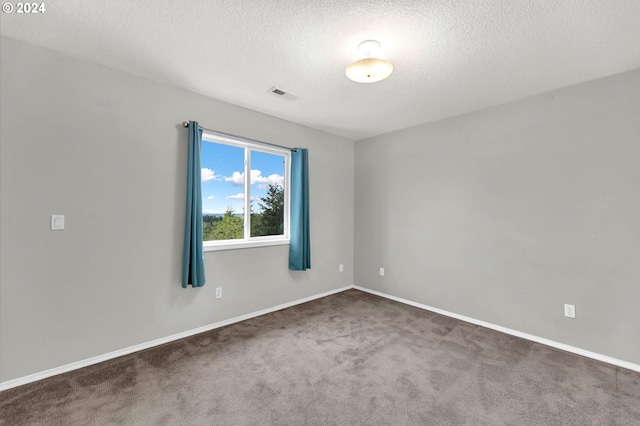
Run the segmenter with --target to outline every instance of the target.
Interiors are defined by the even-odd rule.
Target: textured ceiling
[[[355,140],[492,106],[538,93],[640,67],[640,0],[633,0],[293,0],[45,0],[46,12],[40,15],[1,14],[2,35],[212,97]],[[344,76],[345,67],[358,58],[358,42],[372,38],[382,42],[380,56],[394,63],[394,72],[387,80],[372,84],[353,83]],[[289,102],[267,93],[273,85],[299,95],[299,100]]]

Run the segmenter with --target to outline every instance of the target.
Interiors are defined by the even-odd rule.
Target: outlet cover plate
[[[564,311],[565,317],[571,318],[575,318],[576,317],[575,310],[575,305],[567,304],[565,304],[564,307]]]

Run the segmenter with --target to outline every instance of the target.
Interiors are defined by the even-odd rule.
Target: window
[[[289,244],[289,173],[290,151],[253,142],[219,135],[204,131],[202,142],[202,162],[201,179],[203,215],[203,236],[205,251],[284,244]]]

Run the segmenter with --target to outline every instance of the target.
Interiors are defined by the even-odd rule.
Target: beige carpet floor
[[[117,424],[136,425],[541,425],[640,425],[640,374],[351,289],[341,293],[75,371],[0,393],[0,424],[91,425]]]

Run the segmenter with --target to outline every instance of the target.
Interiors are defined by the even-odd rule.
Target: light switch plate
[[[64,230],[64,215],[51,215],[51,230]]]

